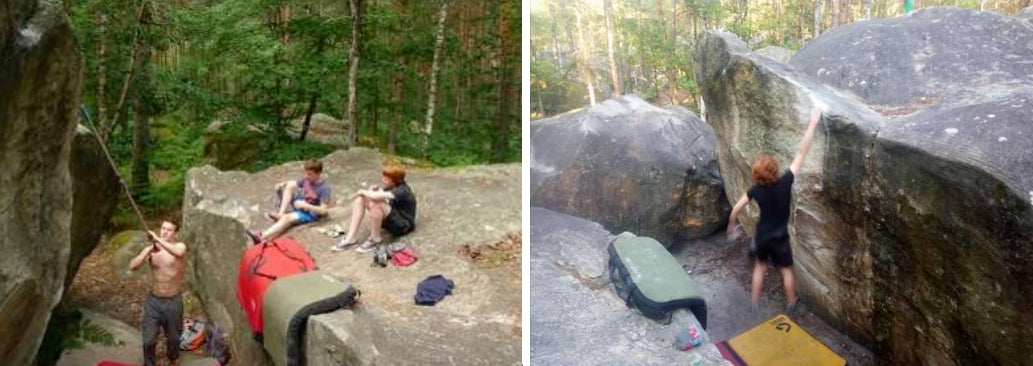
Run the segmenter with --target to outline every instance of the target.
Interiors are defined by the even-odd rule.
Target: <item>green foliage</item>
[[[709,30],[724,30],[735,34],[754,49],[775,45],[794,51],[835,24],[831,14],[831,1],[819,2],[820,9],[817,30],[814,24],[815,0],[735,0],[649,1],[611,0],[612,32],[616,41],[614,59],[624,94],[636,94],[646,100],[660,104],[678,104],[697,111],[698,87],[693,74],[694,67],[691,53],[700,35]],[[574,7],[578,7],[583,19],[587,50],[581,50],[589,55],[588,67],[594,71],[593,83],[598,101],[609,98],[613,82],[610,78],[603,1],[586,1],[540,0],[531,4],[530,110],[533,118],[550,116],[588,105],[587,84],[578,70],[575,17]],[[858,21],[867,17],[893,17],[903,14],[903,3],[897,0],[841,1],[840,13],[843,23]],[[929,0],[920,2],[920,7],[953,6],[992,11],[1012,15],[1021,8],[1022,0],[983,2],[977,0]]]
[[[250,170],[253,171],[263,170],[269,167],[293,161],[305,160],[322,157],[334,151],[334,147],[309,141],[295,141],[282,139],[275,142],[272,149],[255,160]]]
[[[67,349],[82,349],[88,344],[96,344],[106,347],[111,347],[124,344],[122,341],[116,340],[114,336],[104,328],[92,323],[83,317],[82,312],[76,311],[69,314],[62,314],[57,312],[52,316],[44,335],[38,354],[37,365],[42,366],[55,365],[63,351]]]
[[[151,118],[147,157],[151,173],[149,190],[135,193],[147,214],[180,208],[186,170],[204,162],[204,129],[213,121],[232,121],[234,128],[255,128],[267,132],[273,146],[248,168],[261,169],[287,161],[326,155],[331,147],[288,139],[291,122],[304,116],[314,101],[314,113],[323,113],[345,120],[352,23],[348,2],[321,0],[217,0],[197,2],[146,2],[144,23],[136,17],[142,1],[82,0],[66,4],[85,59],[83,101],[96,119],[100,105],[106,106],[108,119],[115,115],[136,40],[145,53],[139,53],[123,111],[107,141],[123,177],[129,180],[135,113],[144,112]],[[492,142],[498,140],[499,65],[508,66],[504,77],[512,98],[502,115],[510,141],[520,136],[520,2],[510,0],[489,2],[451,2],[440,65],[432,142],[427,156],[438,165],[487,163],[494,160]],[[421,131],[426,119],[431,71],[440,2],[366,2],[361,29],[361,59],[356,76],[359,144],[384,149],[393,142],[395,154],[422,157]],[[509,37],[506,58],[500,60],[500,15],[509,14]],[[137,226],[133,211],[123,206],[114,216],[119,225]],[[502,155],[509,161],[519,161],[521,144],[504,143]],[[398,125],[394,141],[388,141],[389,124]],[[103,14],[107,19],[103,29],[100,20]]]

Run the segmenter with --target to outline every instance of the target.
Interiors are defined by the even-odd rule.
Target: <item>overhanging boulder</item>
[[[73,189],[69,168],[69,153],[78,118],[76,112],[81,93],[81,61],[74,36],[59,1],[1,0],[0,4],[3,14],[0,18],[0,167],[0,252],[0,320],[0,358],[4,364],[27,365],[33,362],[52,310],[61,299],[70,249]]]
[[[119,201],[120,187],[116,173],[109,163],[98,141],[92,131],[79,124],[73,143],[70,171],[74,182],[73,209],[71,227],[71,249],[64,284],[66,294],[83,259],[93,251],[104,232]]]
[[[759,154],[773,154],[785,167],[797,150],[812,99],[828,105],[812,150],[795,185],[790,230],[800,291],[812,308],[859,340],[872,345],[883,361],[896,364],[1029,364],[1032,360],[1033,319],[1027,310],[1033,302],[1033,216],[1033,108],[1033,91],[1029,87],[1033,73],[1032,27],[1017,19],[954,8],[929,8],[899,18],[864,21],[837,28],[803,47],[786,66],[756,55],[730,33],[709,32],[696,48],[697,75],[707,107],[706,119],[718,137],[718,154],[728,197],[739,197],[750,185],[749,166]],[[759,211],[751,204],[743,216],[745,227],[751,232]]]

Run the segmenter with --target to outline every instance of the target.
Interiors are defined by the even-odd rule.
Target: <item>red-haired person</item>
[[[802,140],[800,148],[788,170],[780,176],[778,163],[773,157],[764,155],[757,158],[752,168],[751,176],[755,184],[737,201],[730,215],[727,230],[728,237],[732,237],[737,226],[736,219],[738,214],[751,200],[755,200],[760,208],[760,217],[751,246],[750,255],[754,260],[751,291],[751,312],[757,311],[761,289],[769,261],[780,271],[787,300],[786,313],[792,313],[798,300],[796,294],[792,268],[793,260],[789,239],[788,224],[793,183],[811,146],[815,131],[820,121],[820,110],[815,107],[811,112],[809,126]]]
[[[382,171],[380,189],[360,190],[353,195],[352,213],[346,237],[340,242],[332,247],[331,250],[338,251],[344,250],[356,244],[361,222],[367,212],[369,213],[370,237],[356,249],[361,254],[375,249],[382,241],[382,229],[387,231],[395,238],[408,234],[415,229],[416,205],[416,199],[412,191],[405,181],[405,170],[400,166],[387,166]]]

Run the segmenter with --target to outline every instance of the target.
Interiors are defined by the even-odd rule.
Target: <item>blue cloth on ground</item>
[[[450,294],[454,286],[454,282],[440,275],[429,276],[419,284],[417,288],[417,292],[415,296],[415,302],[419,305],[433,305],[442,300],[446,295]]]

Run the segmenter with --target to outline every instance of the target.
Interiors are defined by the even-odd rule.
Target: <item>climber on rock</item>
[[[786,313],[792,313],[796,306],[798,298],[796,294],[792,268],[793,260],[788,227],[792,194],[792,186],[810,149],[815,132],[820,121],[821,111],[816,105],[811,111],[809,125],[800,145],[800,149],[789,168],[781,177],[778,176],[779,168],[778,163],[772,156],[764,155],[758,157],[752,167],[751,176],[755,184],[737,201],[730,215],[727,230],[728,237],[734,240],[737,226],[737,215],[751,200],[755,200],[760,208],[760,217],[750,247],[750,256],[754,262],[751,291],[751,313],[758,310],[760,293],[769,262],[780,271],[787,300]]]
[[[278,202],[278,212],[267,212],[264,216],[275,224],[261,232],[251,230],[247,231],[254,244],[273,240],[292,226],[314,222],[319,218],[328,214],[329,209],[332,205],[331,197],[332,189],[321,177],[323,165],[319,160],[311,159],[304,164],[304,176],[294,181],[286,181],[276,185],[276,194]]]
[[[357,244],[360,224],[368,210],[369,216],[369,225],[371,232],[369,238],[355,250],[363,253],[375,249],[382,241],[381,229],[386,230],[395,238],[408,234],[415,229],[416,205],[415,197],[405,180],[405,170],[400,166],[387,166],[382,171],[381,180],[382,188],[377,188],[357,191],[353,196],[352,213],[346,237],[330,249],[334,251],[345,250]]]

